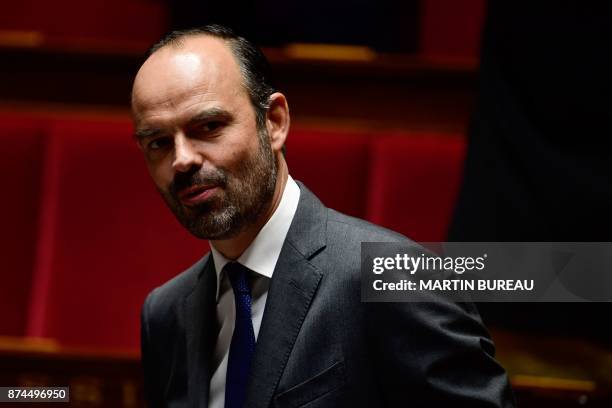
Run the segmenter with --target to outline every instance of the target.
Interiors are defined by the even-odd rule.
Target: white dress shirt
[[[278,207],[250,245],[236,261],[255,272],[251,290],[252,294],[252,320],[255,337],[257,339],[261,324],[271,278],[292,220],[296,212],[300,195],[300,188],[289,175]],[[214,350],[212,363],[214,371],[210,384],[209,403],[209,408],[224,408],[226,376],[229,350],[235,322],[235,310],[234,295],[228,278],[221,272],[226,263],[231,262],[215,249],[211,243],[211,250],[217,277],[217,306],[216,315],[220,330],[216,345]]]

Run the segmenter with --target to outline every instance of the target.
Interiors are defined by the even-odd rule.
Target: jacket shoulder
[[[412,242],[410,239],[396,232],[364,220],[344,214],[332,209],[328,209],[328,234],[332,236],[339,234],[349,239],[355,239],[361,242]]]
[[[147,317],[155,319],[164,319],[168,314],[173,312],[175,306],[194,290],[197,284],[199,274],[203,270],[210,255],[208,254],[194,264],[165,283],[151,291],[148,295],[145,301],[144,307]]]
[[[326,247],[325,255],[318,260],[323,268],[346,272],[345,276],[351,276],[355,279],[360,279],[362,243],[371,242],[399,243],[416,250],[422,248],[418,244],[406,237],[396,232],[360,219],[343,214],[331,209],[327,209]]]

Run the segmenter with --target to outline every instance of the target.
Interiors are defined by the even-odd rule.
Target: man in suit
[[[223,27],[209,26],[202,29],[174,33],[155,45],[135,78],[131,100],[137,137],[154,183],[180,222],[197,237],[210,240],[211,253],[149,295],[142,310],[142,353],[147,401],[154,407],[317,407],[438,406],[505,407],[513,405],[506,374],[493,357],[494,349],[473,305],[432,298],[413,303],[362,303],[360,296],[360,242],[365,241],[403,242],[416,247],[405,238],[392,232],[326,208],[307,188],[291,179],[283,151],[290,123],[287,99],[270,85],[265,58],[252,44]]]

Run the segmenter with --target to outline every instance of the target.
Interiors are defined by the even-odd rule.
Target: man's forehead
[[[207,88],[230,91],[236,89],[236,85],[242,82],[241,74],[236,60],[228,44],[225,40],[209,36],[198,35],[184,38],[177,44],[169,44],[158,50],[148,58],[140,69],[135,79],[132,98],[133,108],[138,109],[142,103],[146,104],[155,101],[162,102],[184,94],[189,95],[191,90],[201,90]]]

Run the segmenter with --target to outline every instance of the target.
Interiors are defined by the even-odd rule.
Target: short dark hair
[[[185,38],[200,35],[216,37],[227,41],[237,61],[242,74],[244,85],[254,109],[258,128],[262,130],[265,126],[266,115],[269,104],[269,98],[276,90],[273,84],[270,66],[262,51],[254,44],[227,27],[216,24],[211,24],[200,27],[188,29],[171,31],[149,49],[144,57],[147,58],[160,49],[168,45],[180,46]]]

